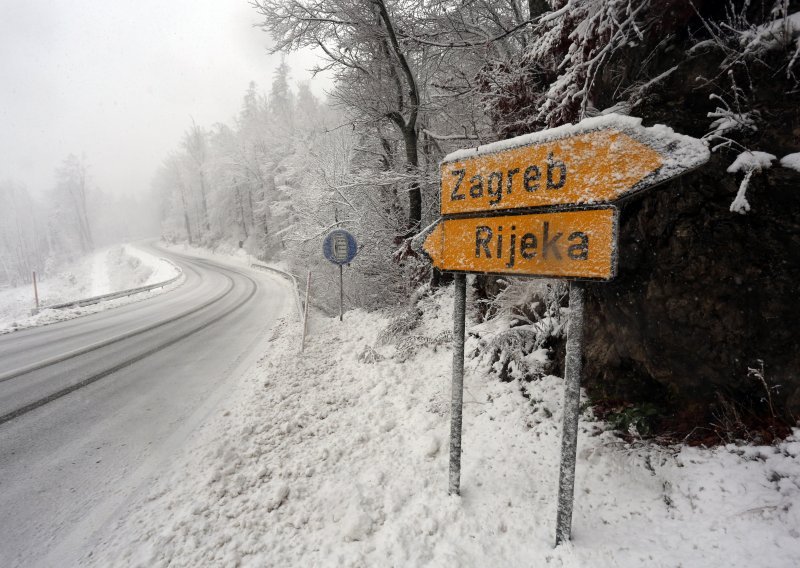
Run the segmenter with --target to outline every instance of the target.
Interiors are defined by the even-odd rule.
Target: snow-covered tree
[[[42,272],[49,252],[43,217],[43,205],[34,200],[23,185],[13,180],[0,181],[0,283],[13,286],[30,281],[32,271]]]
[[[62,239],[74,243],[73,247],[84,254],[94,250],[94,242],[88,214],[87,197],[90,191],[88,169],[85,159],[70,153],[56,171],[56,184],[52,193],[55,206],[51,213],[51,227],[56,227]],[[60,247],[70,246],[64,241]]]

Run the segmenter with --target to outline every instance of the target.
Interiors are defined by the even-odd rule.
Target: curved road
[[[92,534],[122,512],[127,501],[185,441],[223,399],[231,383],[256,356],[255,347],[291,298],[287,285],[271,276],[157,249],[148,251],[171,259],[183,269],[186,281],[176,289],[150,299],[68,321],[0,336],[0,556],[3,566],[31,566],[72,565],[85,551]]]

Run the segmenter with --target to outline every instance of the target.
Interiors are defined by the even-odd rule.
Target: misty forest
[[[198,493],[192,494],[177,474],[159,490],[170,497],[137,511],[136,543],[147,543],[145,556],[108,556],[122,537],[104,541],[95,563],[203,565],[326,565],[338,557],[342,565],[551,565],[551,556],[522,554],[525,527],[544,526],[533,542],[550,546],[556,496],[505,478],[540,463],[536,452],[505,462],[518,448],[550,444],[557,465],[562,394],[571,300],[568,280],[481,273],[466,278],[466,372],[463,507],[445,499],[449,427],[452,330],[451,310],[461,277],[435,267],[418,242],[442,215],[443,161],[448,154],[592,119],[665,126],[700,142],[710,156],[703,165],[618,203],[617,277],[608,282],[585,282],[581,419],[576,495],[576,557],[562,552],[558,566],[722,566],[727,545],[759,522],[783,526],[771,549],[775,566],[790,566],[800,550],[796,528],[800,473],[776,459],[797,462],[800,386],[800,0],[250,0],[250,15],[280,64],[248,85],[227,121],[205,124],[187,116],[184,129],[140,193],[125,196],[100,187],[93,176],[93,155],[76,152],[54,165],[50,190],[30,191],[25,179],[0,176],[0,290],[30,289],[34,272],[45,285],[105,246],[136,276],[135,286],[153,285],[148,261],[126,258],[128,243],[146,240],[178,255],[237,258],[249,269],[289,273],[293,290],[280,301],[301,313],[278,318],[251,388],[254,411],[227,404],[239,442],[193,455]],[[767,487],[776,500],[748,502],[739,509],[695,504],[703,472],[679,470],[701,451],[732,453],[744,472],[760,460],[769,471],[768,481],[742,481],[741,487]],[[737,519],[720,547],[697,560],[683,543],[717,526],[679,523],[691,516]],[[602,483],[581,478],[583,466],[631,481],[631,507],[664,510],[634,521]],[[341,270],[323,257],[323,240],[335,229],[346,229],[357,241],[357,255]],[[632,544],[638,556],[608,544],[631,530],[627,523],[664,524],[662,544]],[[313,88],[289,57],[311,49],[317,56],[314,73],[331,78],[324,95]],[[544,235],[504,233],[518,264],[549,239]],[[556,189],[566,181],[567,168],[549,155],[535,179]],[[219,279],[185,267],[169,277],[202,289]],[[481,227],[469,246],[489,258],[498,228]],[[726,461],[718,461],[708,479],[725,488]],[[0,410],[0,429],[28,407]],[[518,169],[508,173],[508,185],[534,182]],[[483,495],[510,490],[499,510]],[[588,236],[572,233],[583,240],[572,259],[588,257]],[[592,564],[592,545],[607,551],[606,563]],[[463,181],[466,197],[484,193]],[[758,566],[758,555],[734,557]],[[542,482],[555,484],[556,464]],[[198,360],[215,349],[196,346]],[[230,427],[214,422],[218,436]]]
[[[53,189],[45,196],[31,197],[22,179],[2,181],[2,281],[11,286],[30,281],[32,271],[48,272],[97,246],[150,234],[159,210],[162,239],[212,248],[231,243],[263,261],[285,260],[298,276],[310,269],[323,280],[318,305],[333,307],[338,284],[319,252],[323,236],[336,226],[350,229],[360,242],[357,270],[346,271],[348,302],[367,309],[406,305],[420,286],[440,286],[443,277],[413,251],[409,240],[439,216],[438,163],[448,152],[613,112],[638,116],[708,141],[714,153],[707,167],[623,207],[622,240],[626,249],[619,281],[590,288],[591,333],[588,384],[595,401],[617,421],[638,423],[647,431],[683,436],[701,425],[701,439],[744,435],[773,437],[800,413],[800,358],[794,314],[800,311],[794,287],[798,269],[796,207],[797,161],[780,160],[798,149],[799,48],[793,2],[665,2],[585,1],[474,2],[459,8],[448,3],[306,2],[255,2],[263,29],[275,37],[277,52],[317,46],[325,55],[319,68],[332,71],[336,82],[327,100],[320,100],[304,82],[292,88],[290,67],[281,63],[268,85],[250,84],[234,119],[226,124],[190,125],[154,176],[150,194],[136,197],[109,197],[91,182],[91,157],[70,155],[56,168]],[[516,345],[549,345],[556,353],[563,337],[538,337],[531,326],[566,302],[563,283],[483,277],[474,283],[481,319],[509,309],[519,317],[507,337],[492,340],[501,378],[555,372],[555,368],[527,369]],[[738,155],[764,151],[770,158],[738,172],[727,173]]]
[[[779,160],[799,150],[800,42],[791,2],[719,3],[570,1],[554,11],[547,2],[476,2],[457,10],[447,4],[328,2],[317,5],[281,1],[257,3],[264,27],[284,50],[321,45],[337,81],[328,101],[320,101],[304,86],[289,88],[290,69],[282,65],[264,91],[252,84],[233,123],[190,127],[153,181],[162,206],[162,237],[212,247],[222,242],[236,243],[261,260],[285,259],[298,276],[310,270],[327,280],[319,304],[335,310],[336,276],[319,253],[321,238],[335,226],[350,229],[361,244],[357,270],[348,271],[348,301],[368,309],[406,305],[419,286],[439,285],[442,277],[412,250],[409,239],[439,216],[438,163],[446,153],[611,112],[634,115],[708,141],[714,153],[707,167],[623,207],[622,240],[625,249],[619,281],[590,288],[587,388],[612,419],[654,434],[722,441],[745,435],[771,440],[800,414],[800,355],[795,315],[800,309],[794,287],[800,269],[796,218],[798,171]],[[517,324],[491,344],[500,378],[556,372],[550,367],[529,369],[518,346],[553,346],[553,365],[561,365],[559,325],[553,338],[537,335],[535,321],[566,303],[563,283],[484,277],[474,283],[482,319],[506,309],[516,313]],[[766,163],[741,172],[727,173],[737,156],[750,151],[773,154]],[[731,207],[741,192],[746,208]]]

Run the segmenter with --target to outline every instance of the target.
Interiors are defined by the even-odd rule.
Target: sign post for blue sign
[[[340,322],[343,318],[343,266],[350,263],[355,257],[357,253],[357,243],[354,237],[348,232],[342,229],[336,229],[327,234],[323,242],[323,254],[326,259],[339,266],[340,294]]]

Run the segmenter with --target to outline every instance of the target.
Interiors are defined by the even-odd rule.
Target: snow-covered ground
[[[527,384],[497,382],[475,358],[468,358],[465,385],[462,497],[447,496],[450,368],[451,290],[443,290],[422,301],[424,315],[418,326],[400,335],[383,333],[391,319],[388,313],[346,312],[344,323],[314,313],[304,354],[299,352],[301,328],[293,314],[278,323],[257,366],[250,371],[222,407],[120,525],[110,527],[84,563],[95,566],[367,566],[744,567],[794,567],[800,565],[800,432],[774,447],[730,446],[707,449],[628,444],[586,410],[581,419],[572,543],[553,549],[563,381],[553,376]],[[470,337],[466,351],[473,354],[476,346]]]
[[[177,275],[179,271],[174,265],[131,245],[123,245],[102,249],[78,260],[53,275],[39,280],[38,285],[40,307],[48,306],[163,282]],[[32,316],[31,311],[35,305],[32,285],[0,290],[0,333],[61,321],[136,301],[161,293],[180,283],[176,282],[168,287],[83,307],[64,309],[44,309]]]
[[[213,249],[189,245],[185,243],[177,244],[167,244],[162,242],[158,245],[166,249],[174,252],[213,260],[234,266],[250,266],[251,263],[265,264],[280,270],[287,271],[288,267],[287,263],[280,261],[263,262],[248,254],[244,248],[240,248],[233,245],[222,243]]]

